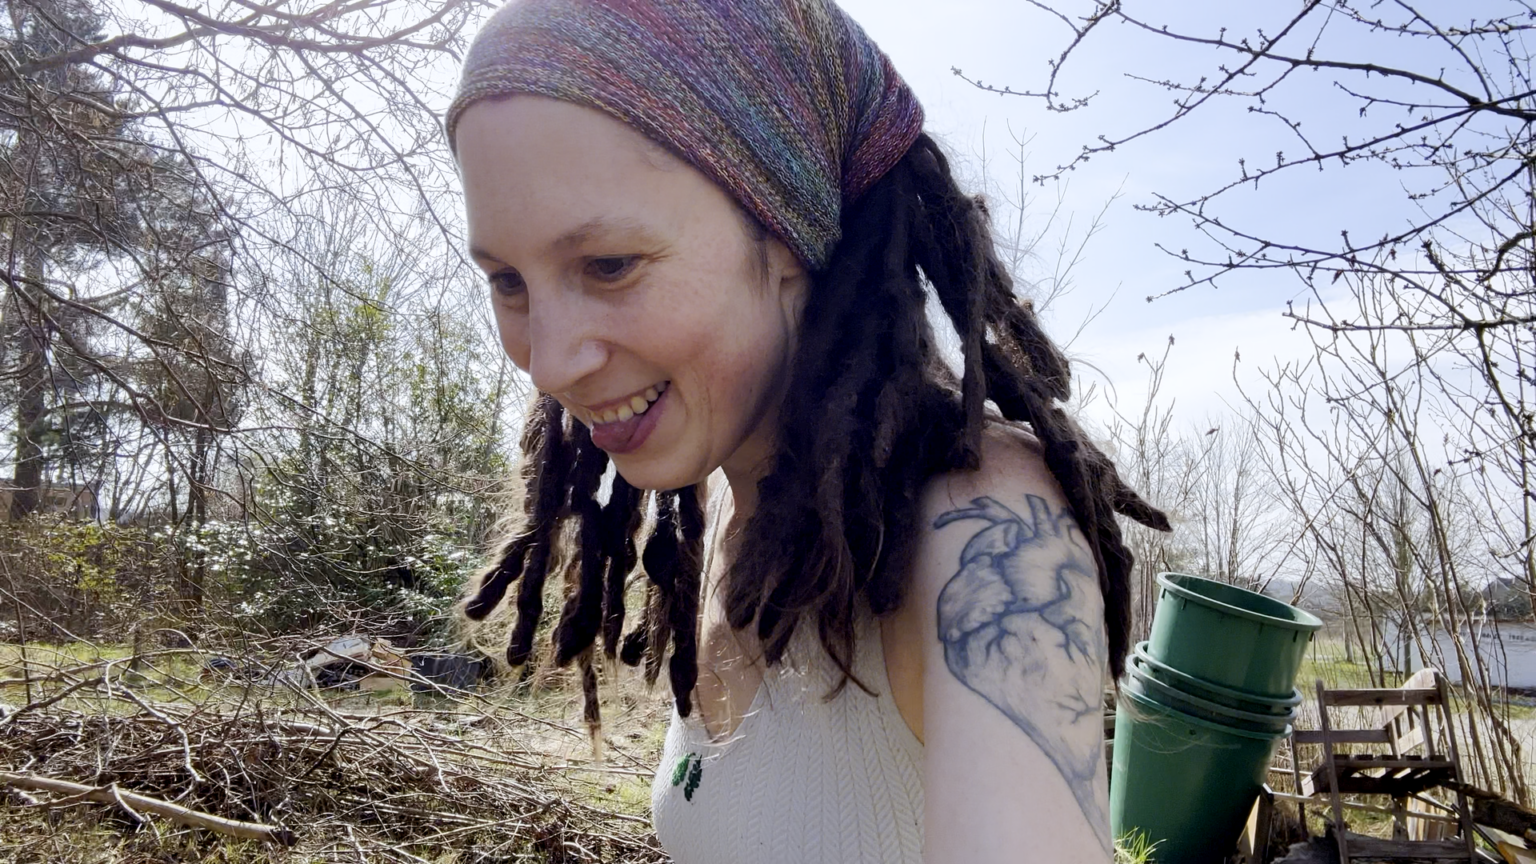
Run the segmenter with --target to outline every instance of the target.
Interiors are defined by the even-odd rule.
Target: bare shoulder
[[[912,615],[923,623],[924,665],[925,786],[934,793],[928,824],[932,841],[954,853],[940,856],[944,860],[989,860],[986,850],[1022,831],[1050,831],[1062,860],[1094,860],[1108,852],[1107,786],[1102,757],[1102,700],[1107,654],[1097,568],[1091,551],[1035,441],[1026,431],[994,424],[985,439],[980,470],[937,477],[924,494],[924,529],[911,588]],[[993,789],[991,807],[975,808],[977,785]],[[1038,813],[1037,820],[1006,819],[1009,813]]]
[[[1045,464],[1042,445],[1028,429],[1012,423],[996,422],[988,424],[983,436],[980,468],[975,471],[956,471],[934,477],[925,489],[922,503],[925,524],[931,525],[934,518],[977,495],[1010,490],[1016,492],[1023,490],[1055,500],[1064,501],[1059,485]]]

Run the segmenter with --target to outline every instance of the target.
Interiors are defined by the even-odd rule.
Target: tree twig
[[[253,839],[284,846],[292,846],[296,839],[291,831],[263,824],[230,819],[194,810],[162,800],[119,789],[114,783],[104,787],[94,787],[63,780],[27,774],[0,772],[0,782],[20,789],[78,796],[82,799],[119,806],[141,822],[140,810],[161,816],[181,825],[206,829],[223,835],[246,839]]]

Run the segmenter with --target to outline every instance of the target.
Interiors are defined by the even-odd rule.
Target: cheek
[[[701,352],[706,355],[700,369],[703,379],[705,396],[711,400],[709,407],[718,419],[728,419],[728,425],[737,426],[759,420],[764,408],[762,400],[771,394],[775,382],[787,359],[788,341],[776,310],[754,297],[752,302],[734,304],[708,336],[708,347]]]
[[[784,360],[785,345],[776,321],[766,321],[758,320],[751,329],[740,334],[731,347],[729,368],[734,374],[733,389],[740,397],[760,397],[771,385]]]
[[[529,369],[531,351],[529,342],[526,316],[518,315],[500,307],[494,309],[494,314],[499,338],[504,351],[517,367],[525,372]]]

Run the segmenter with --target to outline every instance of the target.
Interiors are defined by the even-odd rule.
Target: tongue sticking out
[[[650,412],[645,414],[635,415],[628,420],[594,425],[591,430],[591,438],[594,445],[608,452],[622,452],[630,448],[641,425],[646,419]]]
[[[645,413],[636,415],[627,420],[595,424],[591,429],[590,435],[594,445],[611,454],[626,453],[637,449],[643,445],[656,424],[668,400],[668,391],[664,390],[658,399],[650,405]]]

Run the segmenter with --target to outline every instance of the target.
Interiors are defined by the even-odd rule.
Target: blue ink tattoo
[[[1102,796],[1102,687],[1107,652],[1102,633],[1102,607],[1094,561],[1069,510],[1055,512],[1043,498],[1029,494],[1027,520],[990,497],[974,498],[970,507],[951,510],[935,519],[934,529],[967,519],[991,523],[973,535],[960,554],[960,569],[939,593],[936,623],[949,671],[961,682],[988,701],[1031,738],[1059,770],[1102,844],[1110,845],[1107,803]]]

